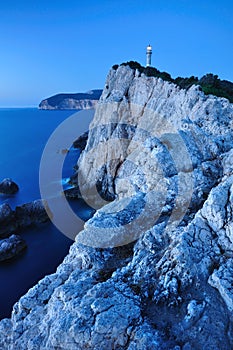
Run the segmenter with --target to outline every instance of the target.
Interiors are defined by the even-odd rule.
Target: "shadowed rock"
[[[32,202],[25,204],[16,207],[15,212],[16,221],[17,221],[20,228],[28,227],[29,226],[33,224],[38,224],[46,222],[48,220],[48,216],[44,206],[44,204],[42,200],[37,200]]]
[[[18,192],[19,188],[17,184],[11,179],[9,178],[5,178],[0,184],[0,193],[8,195],[12,195]]]
[[[79,137],[78,139],[73,142],[73,147],[75,148],[79,148],[81,151],[85,149],[88,137],[88,131],[86,132]]]
[[[9,236],[10,234],[23,229],[32,225],[36,225],[48,221],[49,219],[48,215],[45,209],[46,204],[41,200],[37,200],[32,202],[21,205],[16,207],[14,212],[8,204],[4,204],[0,206],[0,238]]]
[[[16,235],[12,235],[8,238],[7,238],[0,240],[0,262],[3,261],[11,259],[17,256],[22,251],[26,248],[26,243],[20,236]]]
[[[15,214],[14,212],[8,204],[4,204],[0,206],[0,238],[8,236],[11,233],[17,230],[18,226],[18,225],[15,218]]]

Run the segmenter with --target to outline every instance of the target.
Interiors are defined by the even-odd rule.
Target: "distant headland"
[[[39,105],[39,109],[48,110],[70,110],[90,109],[94,109],[102,93],[102,89],[95,89],[97,90],[92,90],[85,93],[65,93],[57,94],[41,101]]]

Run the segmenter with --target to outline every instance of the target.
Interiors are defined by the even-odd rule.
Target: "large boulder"
[[[19,188],[17,184],[11,179],[9,178],[5,178],[0,184],[0,193],[8,195],[12,195],[18,192]]]
[[[29,226],[34,224],[38,224],[46,222],[49,218],[47,213],[45,209],[45,205],[43,201],[44,200],[35,200],[35,201],[21,205],[16,207],[15,212],[16,219],[20,228],[28,227]]]
[[[16,207],[14,212],[9,205],[5,203],[0,206],[0,238],[10,237],[9,235],[32,225],[36,225],[47,222],[49,218],[45,208],[45,201],[41,200],[36,200]]]

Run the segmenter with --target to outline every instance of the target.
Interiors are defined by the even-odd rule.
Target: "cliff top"
[[[133,69],[138,70],[141,74],[145,74],[146,76],[150,76],[159,77],[166,81],[174,83],[184,89],[188,89],[193,85],[199,85],[204,93],[207,95],[212,94],[219,97],[223,97],[228,99],[233,104],[233,83],[229,81],[219,79],[218,75],[216,75],[209,73],[200,78],[194,76],[186,77],[182,77],[172,78],[170,74],[166,72],[162,72],[154,67],[145,67],[141,66],[138,62],[134,61],[130,61],[121,64],[121,66],[128,66]],[[120,65],[113,65],[112,69],[116,70]]]

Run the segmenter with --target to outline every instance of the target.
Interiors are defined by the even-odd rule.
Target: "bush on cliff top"
[[[151,76],[160,78],[166,81],[172,82],[184,89],[188,89],[193,85],[199,85],[204,93],[207,95],[212,94],[219,97],[224,97],[228,99],[233,104],[233,83],[229,81],[224,80],[220,80],[217,75],[214,75],[210,73],[205,75],[200,79],[193,76],[184,78],[182,77],[178,77],[174,80],[169,73],[165,72],[161,72],[154,67],[145,67],[141,66],[138,62],[134,61],[130,61],[120,64],[124,66],[128,66],[133,69],[137,69],[140,73],[144,73],[145,75],[149,77]],[[115,64],[112,68],[115,70],[120,66]]]

